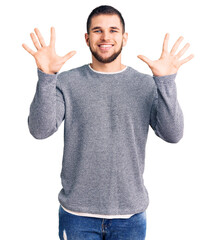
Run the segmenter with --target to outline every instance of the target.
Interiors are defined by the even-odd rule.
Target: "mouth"
[[[98,45],[101,50],[104,51],[104,50],[107,51],[111,49],[114,45],[115,44],[100,44]]]

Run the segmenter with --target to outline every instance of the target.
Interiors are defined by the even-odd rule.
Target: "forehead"
[[[90,27],[92,28],[97,26],[98,27],[105,28],[114,27],[118,27],[120,30],[122,27],[122,25],[120,19],[118,15],[107,15],[103,14],[103,15],[94,16],[91,20],[91,25]]]

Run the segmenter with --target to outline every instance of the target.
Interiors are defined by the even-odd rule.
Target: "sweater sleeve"
[[[64,119],[65,110],[65,106],[63,94],[61,90],[60,83],[58,80],[58,74],[47,74],[38,69],[37,70],[38,76],[38,80],[36,90],[33,100],[30,106],[30,112],[28,118],[28,125],[30,133],[37,139],[44,139],[50,136],[55,132],[56,132],[58,128]]]
[[[176,143],[183,137],[183,133],[184,123],[183,114],[181,108],[177,99],[177,92],[175,80],[176,74],[164,76],[161,77],[153,76],[156,86],[155,95],[151,111],[150,121],[150,125],[154,131],[157,136],[170,143]]]

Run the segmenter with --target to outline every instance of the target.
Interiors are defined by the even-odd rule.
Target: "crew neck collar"
[[[128,67],[127,65],[124,69],[123,69],[119,71],[115,72],[103,72],[94,70],[90,65],[90,64],[89,62],[88,66],[90,69],[91,70],[96,73],[103,74],[116,74],[124,72]]]

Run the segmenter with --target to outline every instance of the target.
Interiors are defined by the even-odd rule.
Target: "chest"
[[[69,111],[76,115],[86,119],[104,119],[100,116],[106,117],[113,116],[119,116],[119,118],[124,118],[128,116],[132,118],[138,118],[144,114],[149,114],[152,102],[153,93],[151,89],[143,82],[123,81],[84,81],[82,82],[76,82],[66,89],[64,93],[66,102],[66,113]]]

